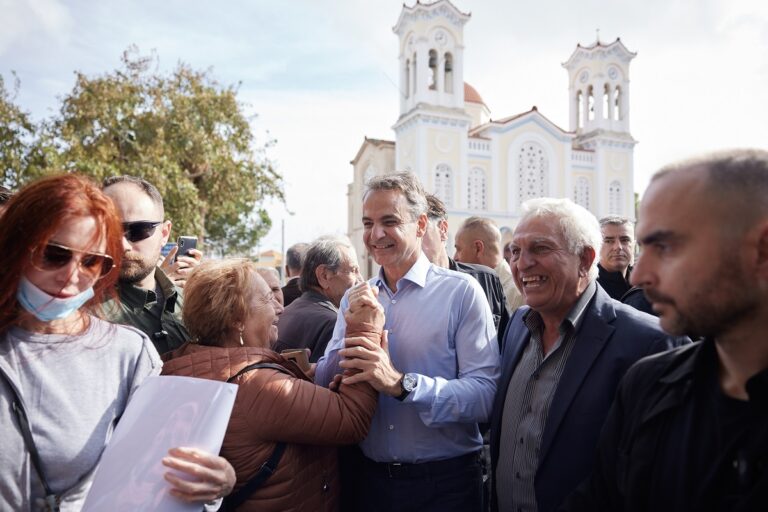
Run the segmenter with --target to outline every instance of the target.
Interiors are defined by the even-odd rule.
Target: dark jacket
[[[104,310],[110,322],[132,326],[142,331],[150,338],[159,354],[163,354],[178,348],[189,340],[189,336],[183,324],[182,317],[183,297],[182,290],[171,281],[159,267],[155,269],[155,278],[164,296],[164,302],[160,316],[155,316],[153,309],[157,302],[157,296],[154,290],[146,290],[125,282],[118,282],[119,301],[111,300],[104,304]]]
[[[468,274],[475,278],[479,283],[485,294],[491,309],[497,331],[497,338],[501,347],[502,338],[507,324],[509,320],[509,314],[506,307],[506,299],[500,279],[496,272],[492,269],[483,265],[457,262],[449,257],[449,269]]]
[[[286,308],[280,316],[278,326],[278,339],[274,348],[278,352],[288,349],[310,348],[311,352],[310,362],[316,362],[324,354],[326,346],[332,335],[337,317],[338,310],[328,298],[321,294],[312,290],[308,290]]]
[[[239,387],[220,453],[231,463],[236,473],[235,491],[252,477],[269,457],[278,441],[287,442],[287,447],[274,474],[237,510],[286,512],[293,511],[334,511],[338,508],[339,488],[336,445],[349,444],[361,441],[366,436],[376,405],[377,393],[367,384],[344,385],[336,392],[314,385],[295,364],[271,350],[251,347],[227,348],[188,344],[164,356],[163,374],[194,377],[225,381],[249,364],[263,362],[278,364],[287,369],[292,375],[268,368],[256,369],[243,374],[234,381]]]
[[[629,278],[631,271],[631,267],[628,268],[625,274],[621,272],[612,272],[605,269],[602,265],[598,264],[598,270],[599,272],[597,280],[598,284],[606,291],[611,298],[621,301],[623,295],[633,287],[629,282]]]
[[[590,474],[600,430],[608,413],[620,380],[629,367],[642,357],[669,349],[687,340],[670,337],[661,330],[658,319],[643,313],[610,298],[604,290],[598,286],[594,297],[587,308],[550,406],[543,435],[535,481],[536,500],[540,512],[554,511],[573,490]],[[491,423],[491,454],[494,473],[498,463],[501,422],[508,385],[525,347],[530,342],[530,333],[522,320],[529,307],[522,307],[513,315],[505,334],[500,378]],[[496,486],[505,484],[496,482],[494,477],[492,489],[492,505],[495,509]]]
[[[286,283],[282,288],[284,299],[284,306],[288,307],[287,306],[300,297],[302,293],[299,287],[299,277],[289,279]]]
[[[707,340],[643,359],[631,368],[623,379],[601,436],[593,473],[565,503],[563,509],[568,511],[643,512],[671,510],[693,510],[692,497],[704,494],[703,502],[697,510],[717,510],[716,505],[723,496],[705,482],[694,481],[691,489],[686,484],[692,480],[690,461],[680,459],[683,450],[663,449],[664,443],[671,436],[689,438],[698,423],[712,420],[696,415],[694,391],[704,379],[716,376],[718,365],[713,341]],[[737,505],[729,506],[728,511],[765,511],[768,507],[768,471],[765,467],[765,452],[762,454],[762,473]],[[765,412],[768,403],[768,370],[746,382],[750,400]],[[658,480],[673,473],[675,482],[665,481],[663,486]],[[673,496],[657,491],[664,487],[673,489]],[[762,447],[766,446],[766,432],[763,427]],[[709,358],[713,361],[707,366],[703,366]]]
[[[623,303],[629,305],[639,310],[652,315],[659,316],[653,310],[651,304],[646,297],[642,288],[634,286],[623,295],[619,300]]]

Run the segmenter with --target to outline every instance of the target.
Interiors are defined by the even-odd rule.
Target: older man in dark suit
[[[515,231],[512,242],[512,273],[528,307],[520,308],[509,323],[503,344],[502,371],[492,417],[491,455],[494,472],[493,501],[494,511],[553,511],[590,472],[597,440],[620,379],[630,365],[642,357],[671,348],[682,341],[668,336],[661,330],[657,319],[611,299],[595,282],[597,276],[596,255],[600,251],[601,234],[598,222],[592,214],[568,199],[532,199],[523,205],[524,214]]]

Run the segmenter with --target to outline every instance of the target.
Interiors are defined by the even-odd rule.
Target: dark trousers
[[[357,451],[354,455],[350,454],[346,464],[352,464],[354,471],[345,471],[342,484],[343,506],[345,512],[482,512],[482,475],[479,453],[470,454],[448,460],[415,464],[383,464],[374,462],[364,457],[361,452]]]

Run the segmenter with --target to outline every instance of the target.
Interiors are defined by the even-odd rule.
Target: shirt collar
[[[563,333],[570,329],[577,331],[581,325],[587,307],[596,293],[597,285],[593,279],[588,285],[559,326],[559,331]],[[529,309],[523,319],[529,329],[535,328],[539,328],[543,325],[540,314],[532,309]]]
[[[119,294],[121,300],[132,307],[141,307],[150,308],[157,303],[157,295],[154,290],[147,290],[121,280],[118,284]],[[173,310],[177,297],[177,290],[174,284],[164,273],[161,269],[156,268],[154,276],[165,296],[165,309]]]
[[[413,265],[406,273],[396,284],[397,289],[400,290],[400,283],[404,280],[410,281],[422,288],[426,285],[427,276],[432,264],[422,252],[421,252],[417,260]],[[376,282],[377,287],[386,286],[386,281],[384,277],[384,270],[382,266],[379,272]]]

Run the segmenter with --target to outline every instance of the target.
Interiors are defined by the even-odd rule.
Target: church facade
[[[489,109],[478,92],[463,80],[464,47],[463,28],[471,16],[460,11],[448,0],[439,0],[433,3],[404,6],[393,30],[399,39],[400,113],[393,127],[394,141],[365,138],[352,163],[354,171],[352,183],[348,187],[349,236],[358,251],[363,272],[369,276],[378,270],[362,243],[362,199],[365,182],[373,176],[403,170],[414,171],[428,191],[442,199],[447,206],[450,231],[448,253],[452,254],[453,236],[463,220],[471,216],[491,217],[508,237],[519,218],[521,205],[526,199],[537,197],[567,197],[591,211],[599,218],[609,214],[634,217],[633,150],[636,143],[629,131],[629,64],[636,54],[628,50],[619,39],[609,44],[598,41],[587,47],[578,45],[563,66],[568,74],[567,98],[570,109],[568,130],[558,126],[533,107],[528,111],[499,119],[491,119]]]

